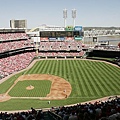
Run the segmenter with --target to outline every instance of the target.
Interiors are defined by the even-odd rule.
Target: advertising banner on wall
[[[68,40],[73,40],[75,38],[71,37],[66,37],[66,40],[70,41]]]
[[[74,29],[74,27],[72,26],[66,26],[65,30],[68,31],[73,31]]]
[[[58,40],[63,41],[65,40],[65,37],[58,37],[57,41]]]
[[[57,40],[57,38],[55,37],[50,37],[49,40],[52,41]]]
[[[74,31],[82,31],[82,26],[75,26],[74,29]]]
[[[33,37],[30,38],[35,42],[40,42],[40,37],[35,36]]]
[[[40,37],[40,41],[48,41],[48,37]]]

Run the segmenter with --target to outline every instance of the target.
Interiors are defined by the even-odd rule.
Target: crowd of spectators
[[[22,32],[20,33],[0,33],[0,53],[4,54],[2,53],[8,52],[12,50],[16,50],[24,48],[24,49],[28,47],[36,47],[37,44],[39,48],[40,53],[39,51],[38,56],[47,57],[68,57],[73,56],[71,57],[83,56],[84,52],[82,50],[82,42],[80,41],[76,41],[72,40],[68,41],[56,41],[52,42],[48,41],[47,42],[43,41],[38,43],[39,44],[33,43],[35,42],[31,40],[26,33],[22,33]],[[14,55],[12,55],[8,57],[2,58],[0,58],[0,79],[1,79],[13,73],[23,69],[27,67],[32,59],[34,58],[35,54],[35,52],[29,52],[27,53],[23,53],[12,56]],[[60,51],[58,52],[50,52],[51,50],[56,51]],[[75,50],[77,52],[71,52],[71,50]],[[41,50],[46,51],[48,52],[41,52]],[[60,52],[61,50],[67,52]]]
[[[44,119],[44,114],[42,110],[36,110],[33,108],[31,108],[31,110],[24,112],[25,111],[21,112],[10,113],[4,112],[6,113],[2,112],[0,114],[0,120],[44,120],[43,117]]]
[[[35,52],[26,52],[28,53],[23,53],[8,57],[4,58],[1,58],[0,60],[0,64],[1,68],[0,66],[0,72],[1,78],[3,78],[13,73],[23,69],[27,67],[30,63],[31,61],[34,57],[35,56]]]
[[[55,107],[49,108],[47,111],[43,109],[37,110],[31,107],[31,110],[19,112],[10,113],[6,112],[1,112],[0,115],[0,119],[3,120],[51,120],[49,119],[53,120],[53,119],[48,117],[50,116],[48,115],[47,119],[45,119],[47,114],[52,113],[53,113],[52,115],[54,119],[56,118],[56,120],[120,120],[120,98],[116,96],[112,96],[114,97],[109,97],[108,100],[104,101],[97,101],[93,103],[89,102],[89,103],[80,104],[80,103],[76,105],[57,107],[57,108]],[[59,119],[57,119],[58,117],[59,115]]]
[[[95,45],[94,49],[101,50],[109,50],[112,51],[110,50],[115,51],[120,51],[120,50],[119,46],[107,45]]]
[[[11,56],[6,57],[2,58],[1,56],[0,60],[0,79],[1,79],[13,73],[23,69],[26,68],[34,57],[35,56],[35,52],[26,52],[28,53],[23,53],[15,55],[13,57],[12,53]],[[12,50],[16,50],[17,52],[17,49],[20,49],[28,47],[33,47],[33,44],[31,44],[31,39],[29,39],[28,35],[26,33],[22,32],[20,33],[0,33],[0,53],[8,52]]]
[[[13,50],[19,49],[27,47],[33,47],[32,43],[31,45],[31,40],[29,39],[25,39],[23,40],[24,39],[21,40],[17,41],[19,40],[16,41],[14,40],[6,42],[1,42],[0,45],[0,53],[8,51]]]
[[[28,37],[26,33],[0,33],[0,40],[10,40],[23,39],[28,39]]]
[[[67,107],[60,107],[56,108],[52,107],[50,111],[53,112],[58,115],[62,117],[63,119],[64,120],[120,120],[120,98],[116,96],[115,96],[114,100],[112,97],[105,101],[96,101],[95,103],[91,103],[79,104]]]
[[[79,57],[84,55],[84,51],[79,51],[77,52],[39,52],[39,56],[46,57]]]
[[[80,41],[76,41],[72,40],[74,41],[63,41],[49,42],[40,42],[39,46],[39,50],[67,50],[65,51],[70,50],[79,50],[79,52],[82,48],[82,42]]]

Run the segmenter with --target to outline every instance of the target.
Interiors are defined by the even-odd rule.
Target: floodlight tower
[[[72,9],[72,13],[73,23],[73,27],[75,27],[75,23],[76,13],[76,9]]]
[[[67,9],[64,9],[63,12],[64,23],[64,27],[66,27],[66,23],[67,15]]]

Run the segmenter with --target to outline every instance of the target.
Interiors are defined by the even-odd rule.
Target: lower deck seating
[[[0,67],[1,65],[0,70],[0,74],[1,78],[3,78],[13,73],[23,69],[27,67],[30,63],[31,61],[35,56],[35,52],[29,52],[25,53],[19,54],[12,56],[0,59]]]

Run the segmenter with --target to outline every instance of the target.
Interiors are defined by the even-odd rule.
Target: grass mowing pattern
[[[59,76],[65,79],[71,83],[73,90],[73,95],[72,93],[70,97],[101,97],[109,95],[119,94],[120,87],[119,89],[120,81],[119,82],[120,73],[120,69],[116,67],[102,62],[90,61],[71,60],[44,60],[39,62],[38,62],[34,65],[36,66],[30,69],[30,70],[25,73],[28,74],[36,73],[40,74],[42,73],[46,74],[47,73]]]
[[[0,85],[0,94],[2,94],[6,92],[14,83],[14,82],[17,78],[23,74],[22,72],[20,73],[15,75],[11,77],[6,81],[1,84]]]
[[[8,94],[13,97],[44,97],[49,93],[51,85],[51,81],[45,80],[39,80],[41,81],[37,80],[26,80],[24,81],[19,81],[14,87]],[[26,90],[26,86],[27,87],[31,85],[34,86],[34,89],[30,90]]]
[[[42,73],[46,74],[47,73],[60,76],[61,77],[65,79],[71,83],[73,89],[72,93],[73,92],[70,97],[101,97],[109,95],[119,94],[119,91],[117,90],[120,90],[119,86],[120,84],[119,80],[120,74],[120,69],[108,64],[102,62],[90,61],[71,60],[45,60],[43,61],[37,62],[34,67],[29,70],[26,74],[38,73],[38,74]]]
[[[59,76],[69,81],[72,87],[72,92],[68,99],[64,100],[53,100],[49,106],[47,103],[47,101],[43,100],[44,101],[38,100],[25,100],[13,99],[9,101],[3,102],[5,103],[0,103],[0,108],[1,110],[4,109],[27,109],[31,107],[31,106],[36,108],[41,107],[41,108],[45,107],[58,106],[70,104],[77,103],[94,99],[112,95],[120,95],[120,70],[119,68],[103,62],[92,61],[82,60],[42,60],[37,62],[36,62],[34,66],[30,69],[25,72],[24,74],[47,74],[49,73],[50,74]],[[10,103],[12,103],[14,100],[14,104],[19,104],[19,100],[22,105],[24,106],[17,105],[13,108]],[[30,105],[24,105],[26,106],[23,105],[28,103],[30,103]],[[0,90],[1,92],[1,88],[0,86]],[[33,101],[32,103],[29,101]],[[33,93],[36,94],[37,96],[37,93]]]

